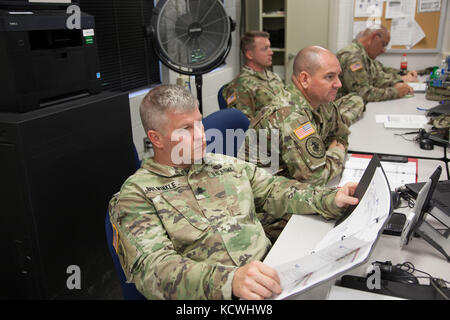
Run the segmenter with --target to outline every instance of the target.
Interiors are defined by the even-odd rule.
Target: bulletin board
[[[440,11],[424,12],[419,12],[419,0],[416,0],[416,9],[414,15],[414,19],[420,27],[424,34],[424,38],[412,46],[398,45],[392,45],[386,52],[403,52],[408,51],[420,53],[421,52],[440,52],[442,45],[442,41],[444,30],[446,16],[447,0],[440,0]],[[366,2],[367,5],[372,0],[355,0],[354,22],[372,20],[379,20],[381,24],[391,31],[391,43],[392,41],[392,32],[391,30],[393,18],[386,18],[388,0],[378,0],[382,7],[381,17],[360,17],[356,16],[356,5]],[[397,2],[401,3],[401,0]]]

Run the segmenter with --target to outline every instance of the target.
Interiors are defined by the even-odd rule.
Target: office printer
[[[100,75],[97,47],[95,33],[95,24],[93,16],[81,13],[80,24],[81,29],[69,29],[66,24],[70,15],[64,10],[35,10],[0,9],[0,111],[19,112],[26,112],[79,97],[100,92]]]

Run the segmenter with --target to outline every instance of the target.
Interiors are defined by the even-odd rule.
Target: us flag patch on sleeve
[[[227,99],[227,103],[228,105],[232,103],[236,100],[236,96],[237,95],[233,94]]]
[[[358,70],[362,69],[362,65],[361,62],[359,62],[352,64],[350,67],[350,68],[352,71],[353,72],[354,72]]]
[[[316,132],[310,122],[306,122],[305,124],[294,130],[295,135],[297,136],[299,140],[301,140],[305,138],[314,133]]]

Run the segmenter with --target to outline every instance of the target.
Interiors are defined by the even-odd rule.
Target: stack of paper
[[[417,160],[405,163],[401,163],[381,161],[381,163],[386,174],[391,190],[394,190],[399,187],[409,183],[416,183],[417,165]],[[370,158],[364,158],[356,156],[352,156],[347,161],[338,186],[342,186],[348,182],[359,182],[370,161]]]
[[[425,115],[418,115],[396,114],[391,115],[376,115],[376,123],[384,123],[384,128],[391,128],[412,129],[417,129],[424,128],[428,121]]]
[[[422,82],[407,82],[408,85],[413,88],[414,92],[417,93],[424,93],[426,90],[426,83]]]

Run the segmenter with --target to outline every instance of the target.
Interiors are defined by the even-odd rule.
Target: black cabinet
[[[112,283],[118,281],[106,243],[104,228],[104,220],[109,200],[114,193],[118,192],[125,179],[135,171],[135,162],[131,126],[128,94],[104,92],[100,94],[26,113],[0,113],[0,220],[1,226],[0,239],[2,283],[0,287],[0,299],[102,299]],[[81,289],[68,289],[67,282],[69,277],[78,275],[71,272],[70,265],[79,268]]]

